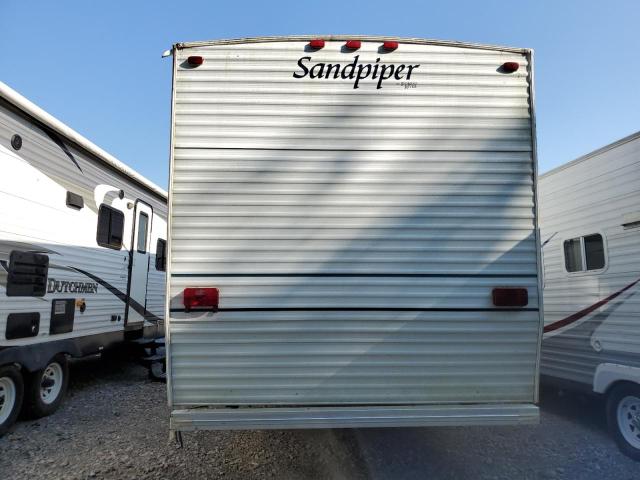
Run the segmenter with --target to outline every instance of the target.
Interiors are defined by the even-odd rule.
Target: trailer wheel
[[[68,385],[68,363],[65,354],[58,354],[52,358],[44,369],[36,371],[28,376],[25,388],[25,413],[32,418],[38,418],[49,415],[56,411],[60,405],[62,401]]]
[[[608,395],[607,402],[607,418],[610,430],[620,450],[629,457],[640,462],[640,385],[629,383],[625,383],[614,387]]]
[[[0,436],[4,435],[15,421],[19,413],[22,406],[24,390],[24,385],[21,373],[15,366],[4,366],[0,368]]]

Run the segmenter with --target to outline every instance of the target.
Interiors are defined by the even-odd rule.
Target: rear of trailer
[[[529,423],[538,421],[537,386],[541,325],[538,244],[536,216],[532,51],[415,39],[334,36],[318,38],[304,36],[200,42],[174,45],[167,306],[168,386],[172,430],[456,425]]]

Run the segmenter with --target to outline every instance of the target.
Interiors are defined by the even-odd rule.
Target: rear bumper
[[[399,407],[395,406],[331,407],[285,407],[243,408],[234,409],[224,408],[200,408],[173,410],[171,414],[170,429],[176,431],[213,430],[295,429],[332,428],[399,427],[438,426],[505,425],[534,424],[539,423],[539,408],[533,404],[495,404],[491,405],[431,405]]]

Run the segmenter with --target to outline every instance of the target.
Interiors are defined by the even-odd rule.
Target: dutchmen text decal
[[[380,58],[376,59],[375,63],[359,63],[359,55],[355,55],[353,62],[347,64],[335,63],[319,63],[311,64],[311,56],[301,57],[297,63],[299,69],[293,73],[293,77],[298,79],[308,77],[314,79],[349,79],[354,80],[353,87],[355,89],[359,88],[359,82],[369,78],[373,80],[377,80],[377,89],[381,89],[384,81],[393,78],[396,80],[404,80],[409,81],[414,70],[421,66],[418,64],[411,65],[401,64],[388,64],[380,63]]]
[[[48,293],[96,293],[98,288],[98,284],[92,282],[62,281],[56,280],[53,278],[49,278],[47,290]]]

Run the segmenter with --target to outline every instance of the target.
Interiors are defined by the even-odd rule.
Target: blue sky
[[[545,171],[640,129],[640,0],[494,1],[490,0],[422,1],[292,1],[124,1],[54,1],[0,0],[0,79],[85,136],[163,187],[167,185],[171,62],[159,56],[175,42],[183,41],[270,35],[332,33],[372,34],[430,38],[534,48],[536,57],[536,101],[540,171]]]

